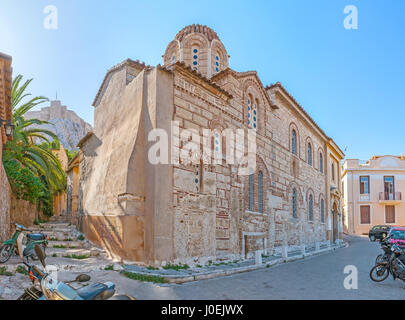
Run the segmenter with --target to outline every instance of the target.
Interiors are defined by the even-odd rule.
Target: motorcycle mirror
[[[88,275],[85,274],[81,274],[77,276],[75,281],[80,282],[86,282],[90,280],[92,278]]]
[[[35,246],[35,252],[40,261],[44,268],[46,267],[45,258],[45,254],[41,246],[37,244]]]

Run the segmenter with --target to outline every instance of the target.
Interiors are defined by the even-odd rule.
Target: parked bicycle
[[[17,243],[19,240],[22,244],[23,256],[34,260],[38,260],[37,256],[34,249],[35,245],[40,245],[45,253],[45,250],[48,244],[47,236],[42,233],[31,233],[33,231],[19,224],[14,223],[15,227],[15,232],[11,238],[3,242],[0,248],[0,263],[4,263],[8,261],[13,254],[19,255]],[[23,243],[24,239],[24,232],[31,232],[26,234],[25,243]]]

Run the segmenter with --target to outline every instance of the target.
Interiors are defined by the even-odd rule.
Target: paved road
[[[405,283],[399,280],[394,281],[391,276],[382,283],[374,283],[369,277],[369,270],[373,266],[374,260],[381,250],[379,244],[369,242],[367,238],[349,237],[350,247],[339,249],[332,253],[321,255],[260,270],[236,275],[178,285],[168,285],[162,286],[149,283],[143,283],[118,276],[110,272],[100,273],[93,276],[101,280],[114,280],[117,284],[117,288],[120,293],[128,293],[139,299],[253,299],[257,300],[264,299],[405,299]],[[355,265],[358,270],[358,289],[346,290],[343,285],[346,275],[343,268],[348,265]]]

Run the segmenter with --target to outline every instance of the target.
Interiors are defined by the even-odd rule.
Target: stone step
[[[53,228],[73,228],[76,226],[72,226],[70,223],[46,223],[44,224],[40,224],[40,226],[34,226],[36,227],[48,229]]]
[[[72,232],[76,229],[73,227],[61,227],[43,228],[34,227],[28,229],[32,231],[33,232],[38,233],[42,232],[46,233],[47,232]]]
[[[46,252],[47,257],[65,257],[63,258],[72,257],[82,257],[86,256],[87,257],[95,257],[95,256],[99,257],[99,256],[103,257],[104,254],[103,251],[95,248],[89,249],[77,248],[79,249],[61,249],[47,247]],[[77,259],[72,258],[72,260],[76,260]],[[83,259],[79,259],[77,260],[82,260]]]
[[[83,241],[48,241],[48,248],[54,248],[54,246],[63,246],[67,248],[72,248],[70,247],[77,248],[82,248],[85,246],[85,242]]]
[[[53,269],[53,271],[55,267],[57,271],[78,271],[82,273],[99,270],[103,270],[107,267],[114,266],[114,270],[118,271],[122,270],[121,265],[116,262],[104,258],[100,256],[92,256],[87,259],[77,259],[58,257],[47,256],[46,261],[47,266]],[[10,272],[15,273],[18,266],[24,266],[19,259],[13,259],[3,266]],[[33,263],[42,270],[44,269],[39,262]]]

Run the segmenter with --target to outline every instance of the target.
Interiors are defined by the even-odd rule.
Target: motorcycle
[[[93,283],[78,289],[73,288],[70,284],[76,282],[86,282],[90,280],[90,276],[83,274],[77,276],[75,280],[63,282],[57,280],[51,277],[51,275],[41,270],[34,265],[28,263],[28,259],[23,259],[23,263],[28,269],[28,274],[33,284],[33,286],[25,290],[24,293],[16,300],[109,300],[134,300],[136,299],[128,295],[115,295],[115,284],[111,282],[99,283]],[[39,245],[35,245],[35,251],[43,267],[46,268],[45,257],[43,250]]]
[[[376,257],[375,263],[376,265],[383,262],[388,261],[390,256],[391,256],[392,251],[391,250],[392,244],[389,240],[390,238],[388,237],[386,237],[380,241],[381,247],[381,248],[384,252],[384,254],[381,254]]]
[[[34,260],[38,260],[34,249],[35,245],[41,245],[44,251],[48,244],[47,236],[42,233],[31,233],[33,232],[25,227],[16,223],[14,223],[16,229],[14,234],[11,239],[9,239],[3,242],[0,248],[0,263],[4,263],[8,261],[14,252],[17,255],[19,255],[17,242],[23,242],[24,236],[24,232],[31,232],[26,234],[26,243],[21,248],[24,257],[28,257]]]
[[[391,253],[387,261],[384,261],[377,264],[371,269],[369,274],[371,279],[376,282],[381,282],[388,278],[389,274],[391,273],[394,279],[399,279],[405,282],[405,259],[404,250],[397,245],[392,243],[391,248]]]

